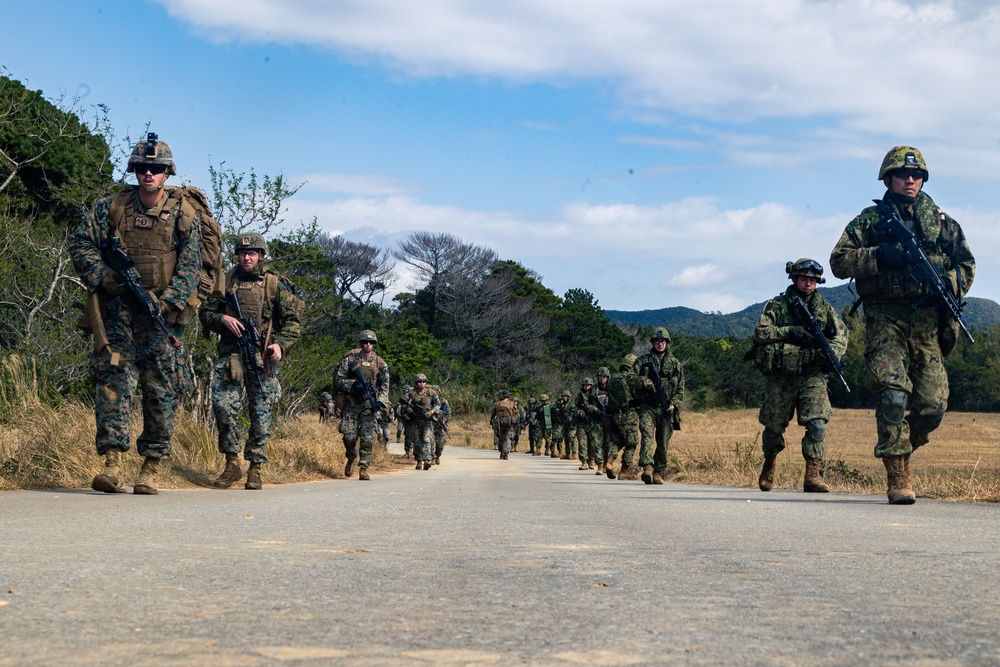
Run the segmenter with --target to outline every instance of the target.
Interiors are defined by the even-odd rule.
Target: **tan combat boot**
[[[433,460],[434,465],[439,465],[441,464],[440,459],[440,455],[436,456],[435,457]]]
[[[423,470],[430,470],[432,466],[432,461],[424,461],[423,464]]]
[[[806,468],[803,486],[803,491],[809,493],[825,493],[829,492],[829,488],[824,482],[820,474],[820,467],[821,459],[806,459]]]
[[[602,462],[598,464],[597,465],[595,474],[598,475],[603,475],[605,472],[605,463]]]
[[[613,460],[605,463],[605,473],[608,478],[613,480],[617,478],[615,470],[614,462]]]
[[[239,454],[235,453],[225,453],[226,463],[223,471],[213,484],[216,488],[227,489],[242,478],[242,471],[239,462]]]
[[[370,480],[370,476],[367,468],[359,468],[359,480],[366,481]]]
[[[94,477],[91,485],[93,490],[108,493],[124,493],[125,489],[120,480],[120,463],[121,451],[117,449],[109,449],[104,452],[105,466],[103,471]]]
[[[883,457],[883,461],[887,474],[887,496],[890,504],[899,505],[907,505],[915,503],[916,498],[906,474],[903,457]]]
[[[661,485],[665,483],[666,471],[664,470],[654,470],[652,477],[652,484],[656,484]]]
[[[158,490],[154,485],[156,475],[160,464],[160,460],[146,456],[141,467],[139,476],[133,488],[133,493],[139,495],[154,495],[158,494]]]
[[[354,466],[356,459],[354,458],[348,458],[346,462],[344,470],[344,474],[345,478],[352,478],[354,471]]]
[[[244,488],[247,490],[262,490],[262,482],[260,470],[262,464],[255,462],[251,462],[247,472],[247,477]]]
[[[653,470],[651,464],[643,465],[641,476],[641,480],[646,484],[653,484]]]
[[[760,490],[765,492],[769,491],[773,488],[775,464],[776,462],[776,455],[769,457],[765,455],[763,466],[759,477],[758,484]]]

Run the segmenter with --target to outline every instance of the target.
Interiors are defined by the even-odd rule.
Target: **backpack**
[[[495,409],[495,416],[498,422],[502,426],[507,427],[518,421],[518,414],[513,402],[509,399],[503,399],[496,404]]]
[[[202,246],[201,251],[202,273],[197,290],[190,299],[188,305],[195,309],[202,302],[210,298],[222,298],[224,294],[224,273],[222,269],[222,230],[218,222],[212,217],[206,196],[203,191],[193,186],[164,186],[167,197],[175,203],[164,203],[165,207],[180,207],[182,212],[182,224],[192,225],[196,214],[200,219]],[[109,221],[116,231],[124,219],[127,197],[139,187],[135,185],[129,185],[112,199],[109,212]]]

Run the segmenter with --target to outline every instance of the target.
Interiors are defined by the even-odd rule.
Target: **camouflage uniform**
[[[513,434],[517,420],[517,407],[509,395],[502,394],[500,400],[495,404],[491,413],[490,423],[494,430],[496,436],[498,449],[500,453],[500,458],[506,460],[509,455],[513,438]]]
[[[244,459],[252,463],[262,464],[267,462],[265,450],[269,440],[272,408],[281,398],[281,389],[274,364],[266,364],[258,353],[257,363],[261,366],[260,385],[234,334],[223,323],[223,316],[236,317],[235,311],[228,306],[225,298],[214,298],[205,303],[199,311],[199,317],[205,329],[220,334],[212,375],[213,408],[219,433],[218,450],[225,454],[239,454],[242,448]],[[271,344],[280,346],[283,358],[299,339],[300,323],[294,295],[276,274],[259,265],[255,271],[247,272],[240,268],[232,269],[227,277],[227,294],[234,294],[244,317],[254,319],[261,337],[259,354]],[[244,448],[241,444],[238,419],[243,403],[246,394],[250,425]],[[273,286],[273,298],[266,285],[270,282]]]
[[[387,404],[390,379],[387,363],[373,351],[368,359],[363,358],[361,347],[349,351],[338,367],[334,377],[334,382],[336,390],[345,394],[345,401],[339,430],[343,438],[348,465],[345,470],[353,472],[351,463],[358,458],[359,467],[363,472],[369,468],[374,438],[376,417],[369,403],[357,390],[355,386],[356,381],[349,368],[354,364],[358,364],[367,384],[373,387],[376,399],[383,406]],[[364,330],[362,337],[368,334],[374,339],[374,333]],[[358,445],[360,440],[360,453]]]
[[[410,392],[407,408],[408,417],[413,422],[414,440],[414,456],[418,468],[429,469],[435,457],[434,432],[434,419],[440,414],[441,404],[439,394],[426,384],[422,387],[418,384]],[[425,376],[417,375],[417,382],[426,382]]]
[[[613,462],[621,449],[621,465],[619,477],[623,479],[636,479],[638,475],[634,455],[639,443],[638,415],[632,397],[631,387],[632,367],[636,360],[635,355],[627,355],[617,372],[611,375],[607,385],[609,425],[608,434],[609,449],[606,464],[606,472],[610,478],[614,478]]]
[[[69,249],[76,271],[89,293],[97,295],[108,345],[91,353],[90,374],[95,384],[96,450],[107,459],[130,448],[129,421],[137,385],[142,388],[143,430],[136,442],[137,451],[155,470],[157,461],[170,456],[173,424],[180,394],[189,377],[182,346],[174,349],[160,330],[124,294],[110,266],[101,258],[101,247],[111,236],[118,236],[134,261],[144,287],[157,299],[168,329],[179,341],[194,309],[189,304],[196,293],[202,273],[200,218],[187,219],[177,201],[164,195],[154,207],[146,208],[137,189],[126,195],[125,218],[116,231],[110,221],[111,196],[99,199],[73,230]],[[115,481],[115,489],[95,489],[109,492],[124,491]],[[156,493],[155,487],[143,492],[136,483],[138,493]],[[171,156],[168,174],[176,173]],[[146,144],[139,142],[135,151],[142,151]],[[162,141],[160,147],[170,153]]]
[[[957,325],[929,294],[928,285],[910,278],[911,264],[900,260],[901,244],[881,228],[881,215],[875,206],[866,208],[850,222],[833,250],[830,259],[832,271],[838,278],[854,278],[864,309],[866,324],[866,363],[864,381],[868,389],[881,395],[876,413],[877,441],[873,455],[884,460],[891,478],[889,467],[902,458],[907,484],[909,479],[909,454],[929,441],[929,434],[939,426],[947,409],[948,383],[943,358],[955,344]],[[975,277],[975,261],[960,225],[922,191],[912,198],[898,194],[888,189],[882,199],[916,235],[927,257],[960,302],[970,288]],[[921,154],[913,147],[901,146],[888,151],[878,177],[889,187],[894,172],[907,169],[921,170],[924,183],[929,177]],[[904,418],[907,402],[910,410]]]
[[[825,455],[825,425],[833,415],[827,389],[827,374],[831,368],[822,350],[816,343],[806,338],[806,321],[792,306],[794,299],[801,298],[821,329],[838,361],[847,349],[848,335],[846,327],[834,308],[817,292],[807,295],[800,293],[795,285],[790,285],[784,293],[767,302],[757,323],[754,335],[754,348],[758,367],[766,376],[765,399],[759,413],[759,421],[765,428],[762,438],[766,472],[762,471],[761,490],[769,490],[773,479],[773,460],[785,447],[784,433],[793,414],[797,414],[798,424],[806,428],[802,443],[802,454],[807,463],[805,491],[827,491],[818,477],[819,469],[811,463],[821,461]],[[786,267],[793,279],[799,275],[814,277],[821,283],[822,267],[811,260],[803,259]],[[808,264],[812,269],[797,269],[793,267]]]
[[[569,433],[572,426],[570,417],[569,392],[564,392],[552,407],[552,455],[564,459],[569,459],[571,450],[570,446]]]
[[[535,454],[540,456],[544,454],[551,457],[554,448],[553,437],[553,429],[555,419],[553,415],[553,406],[550,405],[548,395],[541,394],[534,412],[534,416],[536,427],[536,437]]]
[[[604,460],[604,430],[602,410],[598,404],[599,398],[597,387],[587,378],[582,382],[581,391],[577,393],[574,403],[578,420],[577,433],[579,440],[579,457],[581,461],[581,469],[598,469],[601,473]]]
[[[667,474],[669,441],[674,430],[674,422],[679,423],[679,415],[684,393],[684,379],[683,370],[679,362],[669,351],[670,338],[665,328],[655,330],[651,341],[659,337],[667,340],[667,347],[661,356],[652,351],[638,358],[632,369],[632,392],[638,409],[640,438],[640,456],[639,465],[643,467],[642,480],[647,483],[661,483]],[[657,399],[651,375],[654,371],[659,377],[670,412],[666,413]]]
[[[435,421],[433,426],[434,444],[434,463],[440,466],[440,459],[447,444],[448,436],[446,428],[451,416],[450,407],[439,386],[434,385],[430,388],[437,393],[440,404],[439,421]]]
[[[536,411],[537,400],[533,398],[528,398],[527,407],[523,413],[522,419],[527,431],[529,446],[528,454],[535,455],[539,442],[539,432]]]

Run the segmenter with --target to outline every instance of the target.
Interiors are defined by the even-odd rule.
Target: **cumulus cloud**
[[[416,77],[486,76],[520,82],[603,81],[617,88],[626,107],[638,114],[648,110],[743,122],[766,118],[837,118],[831,125],[870,135],[875,127],[925,139],[941,138],[948,129],[947,143],[976,136],[994,136],[1000,113],[988,91],[1000,88],[1000,9],[993,3],[973,3],[960,0],[771,0],[765,4],[731,0],[697,4],[682,0],[590,0],[582,3],[563,0],[513,0],[503,3],[471,3],[460,0],[428,0],[422,3],[289,0],[160,0],[169,13],[190,23],[210,38],[305,44],[389,66],[404,75]]]

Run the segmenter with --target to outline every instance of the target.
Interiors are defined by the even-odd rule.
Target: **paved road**
[[[70,491],[0,493],[0,665],[53,664],[260,665],[269,664],[420,665],[842,665],[915,664],[922,665],[1000,665],[1000,552],[997,534],[1000,506],[919,501],[913,507],[890,507],[882,496],[814,495],[671,484],[655,487],[597,477],[566,462],[517,454],[504,463],[488,451],[448,448],[442,467],[377,476],[370,482],[341,480],[247,491],[177,490],[150,497]]]

